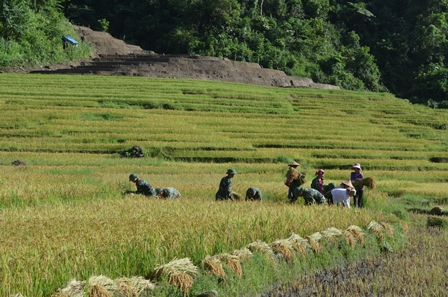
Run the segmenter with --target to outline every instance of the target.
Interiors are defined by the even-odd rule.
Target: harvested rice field
[[[442,296],[447,287],[447,254],[442,252],[447,245],[448,134],[443,128],[448,121],[448,111],[415,105],[386,93],[366,93],[345,91],[263,87],[219,82],[123,77],[0,74],[0,228],[2,235],[0,270],[0,296],[51,297],[108,296],[203,296],[208,290],[221,296],[414,296]],[[322,205],[306,206],[303,200],[290,204],[284,182],[288,164],[294,160],[300,163],[299,170],[306,175],[304,187],[309,188],[317,169],[325,169],[325,181],[338,184],[348,179],[353,163],[361,163],[363,175],[375,183],[365,187],[363,209]],[[127,180],[133,172],[156,188],[175,187],[182,195],[181,199],[168,200],[123,193],[136,187]],[[229,167],[236,170],[232,189],[243,198],[234,202],[214,200],[219,182]],[[248,187],[258,187],[263,193],[263,201],[243,201]],[[144,152],[143,157],[131,158],[125,153],[137,144]]]

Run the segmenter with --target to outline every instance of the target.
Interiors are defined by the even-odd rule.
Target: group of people
[[[136,174],[132,173],[129,177],[129,181],[135,183],[137,188],[137,191],[131,191],[129,190],[125,192],[126,194],[131,193],[138,194],[142,194],[146,196],[151,196],[161,198],[172,199],[181,198],[180,192],[176,189],[172,187],[162,188],[159,187],[154,189],[147,181],[139,178]]]
[[[338,186],[334,183],[325,184],[324,179],[325,171],[322,169],[317,170],[314,178],[311,183],[311,188],[305,188],[301,187],[305,182],[305,175],[296,169],[301,165],[295,161],[290,164],[288,164],[289,168],[286,174],[285,186],[288,186],[288,199],[293,203],[297,201],[302,196],[306,204],[335,204],[344,206],[350,208],[350,202],[353,197],[355,207],[363,208],[363,196],[364,188],[362,183],[355,183],[359,185],[356,189],[352,182],[360,181],[365,177],[361,172],[361,164],[355,163],[352,167],[353,172],[350,175],[350,179],[344,181]],[[127,191],[127,193],[133,193],[164,198],[180,198],[181,194],[178,190],[172,187],[154,189],[150,184],[133,173],[129,176],[129,180],[135,183],[137,187],[137,191]],[[235,194],[232,190],[232,179],[237,173],[235,169],[231,168],[227,170],[226,175],[220,181],[218,190],[215,196],[216,201],[227,200],[236,201]],[[260,189],[256,187],[251,187],[246,190],[245,200],[262,200],[262,195]]]
[[[344,181],[338,186],[334,183],[325,184],[324,179],[325,171],[322,169],[317,170],[314,178],[311,183],[311,188],[302,188],[301,186],[304,182],[304,174],[298,172],[297,167],[301,165],[296,162],[289,164],[289,169],[286,175],[285,185],[289,186],[288,197],[291,202],[296,202],[299,197],[303,197],[306,204],[335,204],[344,206],[350,208],[350,204],[351,198],[353,198],[355,207],[363,208],[363,197],[364,187],[361,182],[356,189],[352,182],[354,182],[363,180],[364,176],[361,172],[362,169],[360,163],[355,163],[352,167],[353,172],[350,175],[350,179]]]

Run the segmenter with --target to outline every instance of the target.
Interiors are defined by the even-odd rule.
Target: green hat
[[[157,195],[158,195],[162,192],[162,188],[159,187],[155,189]]]
[[[227,170],[226,174],[237,174],[236,170],[232,168],[231,168]]]
[[[137,179],[137,175],[133,173],[131,175],[130,173],[129,180],[129,181],[133,181],[136,177]]]

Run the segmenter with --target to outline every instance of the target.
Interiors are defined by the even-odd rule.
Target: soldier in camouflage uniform
[[[255,187],[249,187],[246,192],[246,196],[245,200],[262,200],[262,195],[260,189]]]
[[[312,188],[305,188],[299,187],[294,190],[294,198],[290,201],[292,202],[296,202],[298,198],[298,197],[302,196],[304,198],[305,202],[306,205],[315,204],[325,204],[326,200],[324,196],[318,191]]]
[[[157,197],[158,196],[162,198],[171,198],[169,199],[181,198],[181,196],[180,192],[176,189],[172,187],[168,187],[163,189],[161,188],[156,188]]]
[[[234,201],[232,194],[231,187],[232,189],[232,182],[231,180],[237,172],[233,169],[228,169],[226,173],[228,175],[221,179],[218,190],[215,197],[217,201],[220,200],[228,200]]]
[[[145,180],[138,178],[138,176],[134,173],[129,176],[129,181],[131,181],[135,183],[137,187],[137,191],[126,191],[126,193],[142,194],[146,196],[154,196],[157,194],[156,193],[152,186]]]

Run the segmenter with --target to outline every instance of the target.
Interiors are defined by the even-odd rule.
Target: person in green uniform
[[[126,191],[126,193],[142,194],[146,196],[155,196],[156,194],[155,190],[154,189],[146,180],[141,179],[134,173],[129,176],[129,181],[130,181],[136,184],[138,190],[134,191]]]
[[[219,186],[219,188],[216,194],[216,200],[229,200],[234,201],[234,199],[232,195],[232,180],[231,180],[234,176],[237,173],[235,169],[231,168],[232,169],[228,169],[226,173],[228,175],[221,179]]]
[[[317,204],[325,204],[326,200],[324,196],[318,191],[312,188],[305,188],[299,187],[294,190],[294,198],[290,201],[295,203],[298,199],[298,197],[303,197],[306,205]]]

